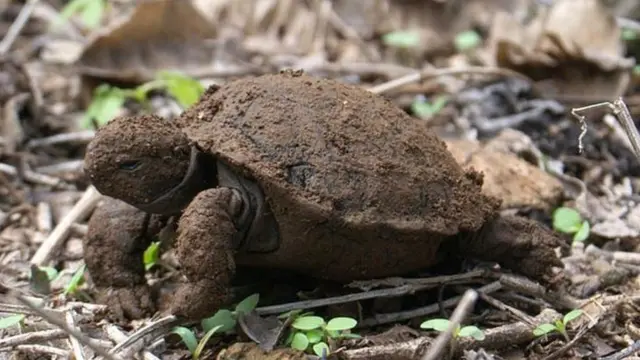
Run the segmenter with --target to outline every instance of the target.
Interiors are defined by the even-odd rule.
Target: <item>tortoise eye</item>
[[[128,171],[132,171],[138,168],[141,163],[140,161],[136,160],[132,160],[130,161],[125,161],[119,164],[119,168],[122,170]]]

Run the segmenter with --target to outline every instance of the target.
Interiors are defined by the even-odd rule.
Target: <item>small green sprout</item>
[[[150,270],[153,266],[157,265],[159,260],[160,254],[160,241],[153,241],[145,251],[143,255],[143,261],[145,266],[145,270]]]
[[[67,3],[67,4],[61,12],[61,20],[65,20],[77,13],[84,25],[91,29],[97,28],[100,24],[107,4],[105,0],[73,0]],[[55,21],[52,26],[58,26],[61,22]]]
[[[25,318],[25,314],[14,314],[16,315],[12,315],[5,317],[0,318],[0,329],[5,329],[9,328],[13,326],[23,327],[24,323],[23,322]]]
[[[179,335],[185,345],[192,355],[192,360],[198,360],[209,339],[215,334],[227,333],[235,328],[237,321],[237,317],[242,313],[248,313],[254,310],[259,300],[259,294],[252,294],[238,303],[233,311],[222,309],[218,311],[212,316],[201,321],[201,325],[205,334],[198,343],[195,333],[191,329],[180,326],[174,327],[171,332]]]
[[[588,221],[583,219],[577,210],[566,207],[560,207],[555,210],[553,214],[553,228],[557,231],[569,234],[573,234],[573,242],[583,242],[588,238],[590,231],[590,225]]]
[[[566,331],[566,327],[569,322],[579,317],[583,313],[581,309],[575,309],[564,315],[563,319],[556,320],[553,324],[549,323],[545,323],[541,324],[533,330],[533,334],[538,337],[545,335],[551,332],[556,331],[562,335],[568,343],[570,340],[568,335]]]
[[[411,105],[412,112],[418,117],[422,119],[427,119],[435,115],[441,111],[447,103],[449,99],[447,96],[441,95],[442,96],[437,96],[431,101],[427,100],[426,98],[418,97]]]
[[[477,47],[481,43],[482,39],[478,33],[474,31],[465,31],[456,35],[454,40],[454,44],[458,52],[465,52]]]
[[[484,332],[476,326],[471,325],[462,327],[460,324],[454,330],[451,338],[449,342],[449,349],[448,347],[449,354],[448,358],[452,358],[458,343],[459,337],[471,337],[477,340],[483,340],[485,336]],[[447,331],[451,324],[450,320],[442,318],[438,318],[425,321],[421,323],[420,328],[427,330],[431,329],[440,332]]]
[[[179,326],[173,328],[171,332],[179,335],[187,347],[192,356],[192,360],[198,360],[200,357],[204,348],[211,337],[217,332],[221,329],[221,326],[212,327],[209,331],[208,330],[198,343],[196,336],[193,331],[185,327]]]
[[[64,290],[64,295],[72,294],[76,294],[79,288],[84,282],[84,276],[86,268],[86,264],[82,264],[74,273],[69,283]]]
[[[351,330],[358,324],[355,319],[348,317],[339,317],[333,318],[327,322],[321,317],[315,316],[311,313],[299,314],[292,312],[281,315],[281,317],[296,316],[291,325],[291,330],[285,344],[291,346],[291,348],[315,354],[320,357],[326,356],[330,354],[329,339],[352,338],[360,338],[358,334],[351,333]]]
[[[460,337],[472,337],[478,340],[483,340],[485,337],[484,333],[478,327],[470,325],[462,327],[459,324],[453,333],[453,338],[456,339]],[[430,329],[442,332],[446,331],[450,327],[450,322],[448,319],[439,318],[427,320],[420,324],[420,328],[427,330]]]
[[[387,33],[382,36],[382,41],[385,45],[403,48],[413,48],[419,45],[421,40],[420,35],[417,31],[404,31],[400,30]]]

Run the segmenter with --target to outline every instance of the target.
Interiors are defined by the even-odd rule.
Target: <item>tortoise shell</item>
[[[312,77],[297,71],[284,71],[280,73],[240,79],[230,82],[221,87],[211,86],[197,103],[176,120],[184,132],[201,150],[211,154],[245,177],[255,180],[262,188],[268,202],[276,205],[284,194],[288,207],[302,206],[306,211],[339,220],[343,225],[354,229],[381,226],[404,231],[435,233],[447,236],[463,231],[477,231],[486,220],[494,215],[499,205],[499,200],[482,194],[482,175],[474,170],[464,171],[448,151],[445,144],[422,121],[407,114],[389,101],[362,88],[334,80]],[[296,208],[287,208],[291,212],[296,213]]]

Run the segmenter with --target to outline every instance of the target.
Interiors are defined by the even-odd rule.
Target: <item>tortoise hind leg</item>
[[[562,268],[563,264],[555,252],[555,248],[563,246],[563,241],[550,230],[532,220],[517,216],[499,216],[487,222],[479,232],[473,235],[473,238],[460,238],[459,248],[464,255],[487,261],[495,261],[505,268],[540,281],[546,282],[554,276],[554,268]]]

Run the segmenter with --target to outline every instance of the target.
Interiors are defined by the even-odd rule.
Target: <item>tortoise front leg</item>
[[[157,215],[149,215],[134,207],[114,198],[105,197],[103,204],[94,211],[88,223],[88,232],[84,239],[83,245],[85,262],[98,291],[98,302],[106,304],[111,312],[118,318],[138,319],[151,314],[155,311],[155,305],[145,278],[145,272],[143,260],[143,254],[155,235],[165,226],[166,219]]]
[[[231,280],[235,273],[235,266],[232,240],[236,230],[234,220],[242,210],[242,198],[238,192],[229,188],[215,188],[202,191],[193,200],[185,210],[180,219],[177,232],[176,254],[181,265],[183,273],[186,279],[177,290],[172,298],[170,309],[171,314],[189,320],[199,320],[212,314],[225,304],[231,301]]]

